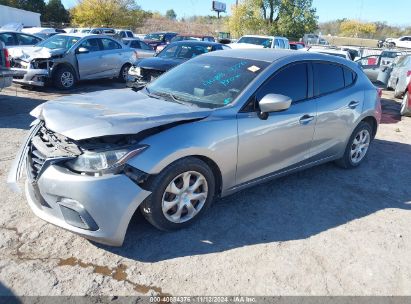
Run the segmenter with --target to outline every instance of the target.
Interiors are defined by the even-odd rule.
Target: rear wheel
[[[356,128],[352,134],[349,140],[343,156],[342,158],[336,161],[336,164],[343,168],[349,169],[354,168],[360,165],[363,161],[368,151],[372,138],[372,131],[371,126],[367,123],[363,121]]]
[[[404,92],[399,90],[399,88],[398,83],[397,83],[394,93],[394,97],[397,98],[402,98],[402,97],[404,93]]]
[[[121,82],[126,82],[127,78],[128,72],[131,66],[130,64],[126,64],[121,68],[120,73],[118,77],[118,80]]]
[[[411,116],[411,109],[409,105],[410,99],[409,101],[409,96],[408,92],[406,92],[403,98],[403,100],[401,106],[400,114],[403,116]]]
[[[68,90],[74,88],[76,82],[76,78],[71,68],[65,67],[61,67],[54,73],[53,78],[53,85],[59,89],[64,90]]]
[[[177,161],[167,167],[151,181],[149,182],[149,186],[152,190],[152,194],[143,202],[140,209],[147,220],[153,225],[161,230],[174,230],[186,227],[199,218],[211,204],[214,198],[215,188],[215,179],[213,173],[206,163],[196,158],[189,157]]]

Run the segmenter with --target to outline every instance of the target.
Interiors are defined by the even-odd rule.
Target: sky
[[[392,0],[388,1],[384,0],[313,0],[313,5],[317,10],[317,14],[319,17],[319,22],[324,22],[332,20],[344,18],[353,19],[360,19],[364,21],[385,21],[389,24],[403,26],[411,25],[411,0]],[[141,6],[144,10],[158,11],[163,14],[169,9],[174,9],[178,18],[196,15],[207,15],[214,14],[211,10],[211,0],[136,0],[137,4]],[[77,0],[61,0],[67,9],[77,3]],[[235,4],[236,0],[219,0],[227,4],[228,12],[231,5]]]

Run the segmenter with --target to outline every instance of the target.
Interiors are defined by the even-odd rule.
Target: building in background
[[[0,5],[0,27],[6,24],[13,23],[22,23],[26,27],[41,27],[40,18],[41,13],[37,13],[2,5]]]

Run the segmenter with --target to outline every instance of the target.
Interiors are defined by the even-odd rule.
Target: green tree
[[[44,14],[42,16],[42,20],[46,22],[50,22],[69,23],[70,21],[70,16],[68,10],[66,10],[64,6],[61,1],[62,0],[49,0],[45,8]]]
[[[340,28],[340,33],[342,36],[351,37],[360,37],[362,38],[369,37],[375,34],[377,30],[377,27],[375,23],[369,23],[353,20],[347,20],[343,22],[342,21]]]
[[[242,0],[238,6],[233,6],[232,11],[232,15],[229,21],[229,26],[230,30],[236,37],[247,33],[273,34],[291,37],[302,37],[304,33],[313,31],[317,29],[317,21],[316,10],[312,6],[312,0]]]
[[[81,26],[97,26],[120,27],[136,27],[141,25],[144,21],[144,20],[152,15],[151,13],[141,10],[139,6],[136,5],[134,0],[79,0],[78,4],[71,11],[72,20],[74,24]]]
[[[169,9],[171,10],[167,10],[165,15],[168,19],[173,20],[175,20],[177,17],[177,15],[173,9]]]

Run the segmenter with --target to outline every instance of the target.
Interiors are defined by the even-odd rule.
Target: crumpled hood
[[[67,96],[54,101],[50,101],[43,104],[34,109],[31,113],[32,116],[44,120],[47,128],[74,140],[79,140],[96,137],[125,134],[136,134],[147,129],[171,123],[188,120],[205,118],[210,115],[212,110],[185,105],[149,97],[141,92],[136,92],[128,88],[120,90],[108,90],[79,95]]]
[[[64,54],[66,50],[64,49],[54,49],[52,50],[48,48],[42,47],[29,46],[27,47],[14,47],[9,49],[9,53],[12,58],[19,59],[20,59],[27,62],[37,58],[42,59],[52,58],[51,57]]]
[[[187,60],[185,59],[170,59],[158,57],[153,57],[151,58],[146,58],[138,62],[137,66],[143,68],[148,69],[152,69],[162,71],[166,71],[180,64],[185,61]]]

